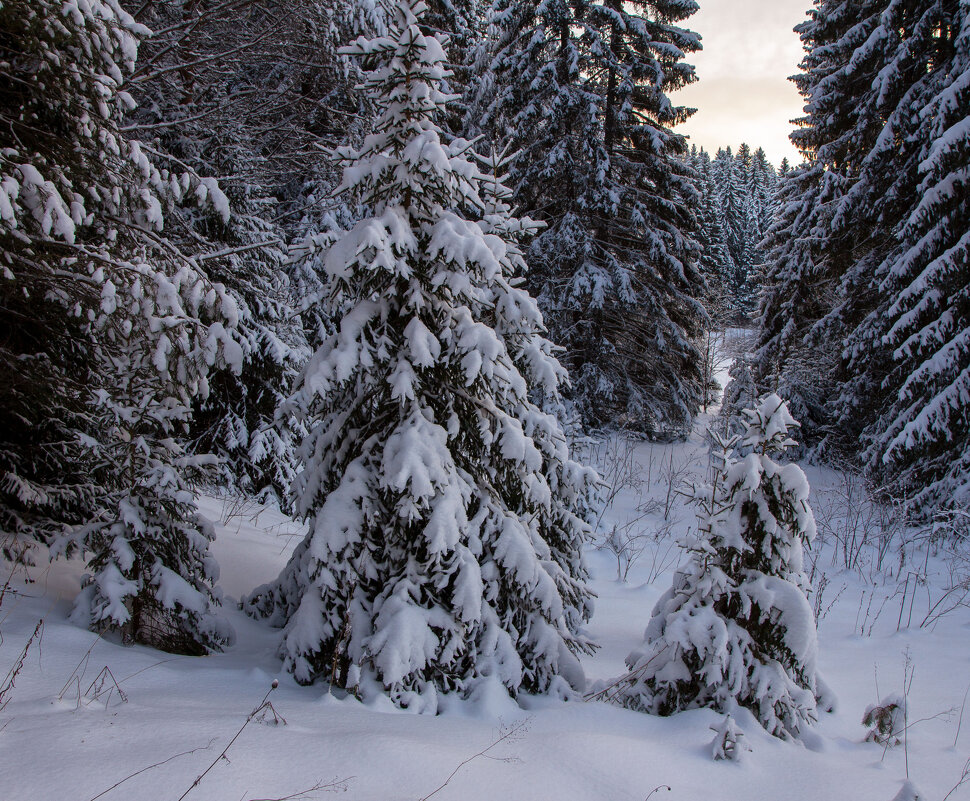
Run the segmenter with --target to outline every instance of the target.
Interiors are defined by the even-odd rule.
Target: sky
[[[713,153],[720,147],[747,142],[752,148],[763,147],[770,161],[777,166],[784,156],[794,164],[802,160],[787,137],[793,127],[789,121],[802,115],[802,99],[788,77],[794,74],[802,57],[801,43],[792,28],[804,19],[812,0],[698,0],[701,9],[683,25],[702,35],[704,50],[688,56],[688,62],[695,64],[699,81],[671,96],[674,103],[699,109],[691,119],[676,129],[690,137],[690,141]]]

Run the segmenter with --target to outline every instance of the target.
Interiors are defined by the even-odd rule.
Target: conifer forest
[[[970,0],[0,0],[0,801],[280,801],[340,796],[361,801],[753,801],[970,801]],[[741,120],[758,104],[788,125],[781,144],[756,125],[748,141],[713,140],[691,126],[715,104]],[[720,51],[758,64],[787,86],[801,111],[793,120],[757,85],[714,65]],[[709,78],[746,96],[687,102]],[[750,31],[756,48],[719,33]]]

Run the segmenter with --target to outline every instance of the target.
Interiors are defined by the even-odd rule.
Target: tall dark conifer
[[[854,417],[863,428],[865,466],[890,495],[905,500],[912,514],[921,515],[970,500],[968,445],[970,441],[970,252],[967,172],[970,167],[970,18],[966,4],[951,0],[916,0],[888,4],[869,42],[856,53],[873,59],[880,69],[872,91],[870,115],[880,120],[879,134],[862,161],[860,178],[841,205],[838,221],[867,231],[855,264],[844,280],[839,321],[848,328],[843,370],[849,378],[837,411],[839,424]]]
[[[672,105],[666,93],[694,80],[693,69],[682,60],[699,46],[698,37],[678,26],[696,10],[693,3],[608,1],[575,6],[556,0],[512,4],[501,0],[493,8],[492,23],[498,37],[490,69],[481,84],[490,98],[483,124],[488,136],[518,152],[509,175],[519,207],[548,224],[529,250],[530,284],[539,298],[553,338],[565,347],[573,387],[571,394],[588,425],[624,424],[655,434],[685,434],[701,399],[702,370],[696,342],[703,329],[702,284],[691,239],[694,189],[680,157],[686,154],[684,139],[670,129],[691,112]]]
[[[796,397],[814,394],[819,400],[809,418],[830,447],[857,459],[886,494],[905,501],[913,514],[925,515],[967,497],[966,467],[968,350],[966,341],[967,209],[962,201],[967,160],[967,8],[957,0],[868,0],[856,3],[822,0],[800,30],[807,48],[802,73],[795,79],[807,101],[805,117],[793,138],[810,162],[786,178],[788,204],[774,230],[773,264],[762,310],[761,379],[797,385]]]
[[[866,77],[857,78],[844,71],[856,47],[868,37],[872,3],[858,3],[847,0],[818,0],[805,21],[797,27],[806,52],[800,71],[793,79],[805,101],[805,114],[791,138],[807,162],[786,175],[779,190],[777,218],[767,233],[767,260],[759,316],[759,338],[756,361],[757,383],[762,390],[776,391],[788,398],[793,412],[801,420],[804,442],[817,444],[831,428],[831,401],[837,394],[835,371],[840,359],[841,346],[838,336],[819,336],[819,323],[829,315],[837,302],[838,287],[851,262],[852,246],[832,247],[831,228],[835,210],[854,177],[857,165],[848,153],[851,143],[845,129],[851,128],[859,112],[854,96],[866,89]]]

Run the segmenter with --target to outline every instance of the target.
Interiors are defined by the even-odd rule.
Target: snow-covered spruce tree
[[[171,652],[199,655],[232,641],[232,629],[213,610],[221,601],[214,587],[219,570],[208,550],[215,533],[196,507],[193,485],[210,476],[216,457],[186,455],[180,444],[190,419],[193,398],[204,396],[209,366],[227,362],[238,374],[243,352],[219,321],[205,326],[200,319],[218,314],[226,321],[235,323],[235,304],[221,287],[213,287],[187,263],[170,276],[140,260],[127,266],[121,282],[117,273],[104,283],[100,314],[96,319],[103,385],[94,392],[97,435],[84,440],[105,489],[92,519],[67,540],[91,555],[71,619],[97,630],[118,629],[126,642],[140,642]]]
[[[877,271],[881,291],[890,302],[885,319],[875,331],[884,330],[883,341],[893,349],[893,367],[886,380],[892,402],[870,429],[867,455],[872,473],[894,496],[907,498],[912,512],[919,514],[970,500],[970,232],[970,192],[967,185],[970,156],[970,6],[963,2],[940,4],[925,12],[921,63],[932,63],[935,72],[919,74],[922,81],[933,78],[911,122],[923,136],[917,159],[919,166],[917,193],[900,237],[903,247]]]
[[[853,182],[862,153],[855,151],[851,133],[859,116],[858,99],[869,91],[873,76],[867,72],[854,73],[847,67],[856,48],[868,38],[872,25],[873,6],[883,0],[819,0],[809,12],[809,19],[796,27],[806,52],[799,72],[793,79],[805,101],[805,114],[790,137],[807,161],[789,173],[778,187],[778,213],[766,236],[767,255],[759,313],[759,339],[756,354],[758,387],[763,391],[773,391],[787,398],[794,415],[802,422],[802,441],[815,447],[831,428],[831,402],[839,395],[835,374],[841,357],[841,334],[830,329],[824,337],[817,334],[817,325],[837,308],[839,284],[852,263],[853,243],[844,239],[836,245],[831,231],[836,206]]]
[[[743,143],[736,156],[730,147],[719,149],[712,163],[711,170],[718,196],[725,228],[725,237],[731,257],[732,272],[727,275],[727,286],[735,315],[742,314],[741,308],[744,304],[744,290],[751,258],[747,213],[748,209],[745,160],[750,161],[750,148]]]
[[[443,80],[442,89],[446,94],[456,95],[449,103],[443,119],[439,124],[450,134],[456,136],[464,133],[471,85],[474,81],[474,63],[482,49],[482,42],[485,26],[484,13],[485,3],[478,0],[427,0],[427,10],[422,16],[421,28],[426,34],[442,36],[446,43],[446,61],[450,74]]]
[[[743,411],[755,406],[758,396],[753,367],[753,358],[750,354],[742,353],[734,361],[728,370],[729,380],[724,389],[719,415],[719,427],[727,434],[741,433],[744,424]]]
[[[325,679],[335,686],[387,693],[399,706],[434,712],[439,691],[470,691],[479,677],[493,677],[513,694],[583,684],[576,653],[591,648],[578,630],[591,608],[580,554],[595,474],[571,460],[558,421],[536,407],[532,396],[555,396],[566,375],[552,355],[535,302],[518,286],[525,264],[515,240],[534,225],[510,217],[499,181],[479,168],[466,140],[445,144],[436,121],[447,104],[439,84],[446,74],[442,44],[419,30],[422,3],[391,6],[388,36],[358,40],[344,51],[363,58],[370,69],[364,88],[383,112],[360,150],[344,146],[335,153],[345,167],[343,188],[361,200],[372,213],[338,238],[328,251],[324,265],[331,282],[330,304],[342,313],[339,328],[311,357],[292,402],[311,432],[301,446],[302,470],[295,485],[295,505],[310,529],[277,581],[254,591],[244,608],[284,628],[279,654],[299,683]]]
[[[675,574],[673,586],[657,601],[642,646],[627,656],[628,674],[619,680],[615,698],[628,707],[662,715],[705,706],[730,714],[737,706],[748,708],[770,734],[786,739],[793,738],[816,720],[816,667],[817,637],[813,613],[805,594],[807,582],[802,570],[803,547],[814,537],[815,523],[807,501],[809,488],[804,474],[796,464],[780,465],[773,459],[793,443],[788,434],[795,424],[784,402],[776,395],[766,395],[752,410],[747,410],[744,435],[722,445],[713,462],[711,485],[693,489],[692,501],[698,510],[698,532],[691,542],[689,563]],[[734,443],[748,455],[737,457],[729,452]]]
[[[607,0],[589,4],[580,18],[584,60],[581,68],[600,95],[599,111],[605,160],[596,166],[607,174],[599,177],[587,215],[594,225],[593,280],[608,276],[612,286],[603,305],[597,304],[593,287],[586,293],[593,322],[587,344],[599,353],[605,335],[618,359],[612,362],[613,380],[625,376],[626,411],[635,413],[632,420],[648,432],[686,436],[707,390],[703,381],[703,359],[696,345],[709,323],[700,301],[705,294],[703,277],[698,270],[692,236],[696,223],[692,210],[698,202],[689,169],[684,163],[686,140],[672,128],[687,119],[693,110],[673,105],[667,94],[696,80],[694,70],[684,57],[700,48],[696,34],[680,26],[696,11],[696,5],[664,0]],[[627,325],[609,339],[612,314],[624,315]],[[629,305],[615,302],[629,293]],[[609,254],[601,260],[595,251]],[[601,391],[598,378],[593,392]],[[580,314],[580,328],[587,323]]]
[[[776,213],[777,175],[775,169],[768,161],[763,149],[759,147],[751,154],[750,164],[745,173],[745,220],[747,239],[747,253],[748,261],[738,303],[741,319],[746,322],[751,321],[757,309],[766,258],[764,239],[773,222]]]
[[[133,41],[130,32],[110,23],[114,16],[111,4],[94,3],[95,13],[62,13],[59,3],[21,1],[0,5],[0,112],[6,122],[0,131],[0,331],[0,511],[0,542],[5,552],[18,551],[36,541],[47,542],[73,524],[85,521],[99,492],[85,459],[77,432],[86,429],[90,388],[97,385],[87,322],[80,309],[98,304],[98,286],[89,280],[85,266],[73,266],[78,248],[88,246],[83,213],[101,200],[104,178],[98,160],[103,138],[117,135],[111,126],[102,124],[103,99],[100,84],[84,74],[121,77],[122,47]],[[16,548],[7,548],[14,538],[24,539]]]
[[[732,302],[734,318],[741,324],[750,320],[755,309],[764,259],[762,241],[772,222],[775,210],[774,196],[778,176],[760,147],[753,152],[748,144],[742,142],[735,155],[730,147],[719,150],[708,170],[718,198],[725,241],[731,256],[730,269],[726,274],[725,281]]]
[[[764,273],[753,368],[756,385],[760,391],[771,391],[786,397],[792,412],[801,422],[803,444],[814,445],[823,437],[828,420],[827,404],[836,392],[832,377],[841,349],[838,342],[809,342],[813,327],[831,308],[834,282],[827,271],[828,261],[819,243],[824,242],[831,211],[822,184],[827,174],[818,165],[804,165],[791,171],[780,183],[778,194],[778,214],[766,237],[768,260]]]
[[[853,166],[844,172],[847,180],[833,213],[825,247],[839,267],[839,280],[833,308],[816,326],[815,341],[840,342],[842,353],[833,376],[840,390],[831,400],[832,433],[830,439],[838,449],[854,456],[858,451],[860,436],[892,402],[892,390],[884,381],[893,358],[882,338],[887,308],[893,300],[878,287],[880,266],[900,250],[899,231],[920,194],[918,187],[924,127],[918,112],[934,92],[947,60],[945,44],[939,49],[934,29],[950,27],[943,6],[952,5],[951,17],[958,4],[932,0],[872,0],[858,5],[859,21],[843,39],[842,62],[828,80],[850,97],[851,111],[832,130],[836,135],[818,151],[820,160],[827,165],[839,159]]]
[[[962,163],[951,159],[937,178],[930,177],[936,138],[944,129],[961,142],[964,111],[947,111],[947,121],[934,126],[934,104],[959,78],[959,33],[966,20],[966,7],[955,0],[824,0],[800,29],[807,53],[797,82],[807,102],[806,115],[793,138],[813,163],[793,176],[806,188],[800,200],[809,210],[798,227],[777,228],[772,280],[763,309],[763,355],[777,357],[778,390],[791,393],[793,407],[801,416],[809,440],[824,432],[823,446],[860,460],[872,478],[894,496],[911,498],[913,511],[931,509],[956,487],[925,491],[941,477],[963,475],[966,424],[960,375],[967,363],[960,343],[965,320],[959,288],[966,261],[960,254],[965,217],[951,217],[941,197],[962,180]],[[935,390],[909,391],[943,365],[934,381],[945,400],[934,407]],[[932,417],[929,449],[921,451],[919,427]],[[804,415],[795,402],[814,394]],[[925,222],[938,212],[942,215],[940,227]]]
[[[768,160],[763,148],[758,147],[752,155],[752,167],[748,184],[757,222],[758,242],[755,243],[756,248],[772,223],[776,206],[774,198],[777,187],[778,173],[776,169]]]
[[[735,270],[727,243],[726,226],[720,203],[720,196],[714,181],[710,156],[702,149],[698,151],[695,145],[692,149],[688,164],[694,169],[697,194],[699,199],[696,211],[697,228],[695,238],[699,247],[698,268],[703,274],[708,291],[704,301],[713,329],[721,329],[732,320],[733,305],[729,290],[729,281]]]
[[[686,153],[685,139],[672,130],[690,111],[673,105],[665,94],[694,80],[693,68],[684,62],[684,54],[699,49],[698,37],[678,25],[696,9],[692,3],[611,1],[575,5],[557,0],[495,1],[490,19],[496,38],[493,58],[478,87],[490,97],[480,123],[486,136],[517,153],[507,177],[518,208],[547,224],[529,248],[529,285],[538,299],[554,340],[563,345],[572,382],[569,394],[588,425],[627,425],[661,437],[686,433],[703,397],[702,357],[696,345],[707,320],[702,307],[703,281],[694,262],[692,203],[695,191],[681,156]]]
[[[254,202],[237,192],[229,191],[230,211],[225,218],[210,219],[207,225],[220,229],[209,242],[214,245],[215,257],[204,262],[205,274],[212,280],[224,282],[240,308],[239,338],[244,354],[240,371],[225,366],[211,377],[207,395],[196,400],[186,441],[191,452],[218,456],[218,484],[243,493],[282,502],[295,475],[296,459],[292,433],[285,425],[276,425],[276,415],[308,352],[303,332],[289,306],[294,296],[286,272],[279,228],[265,223],[260,211],[272,210],[276,204]]]
[[[197,197],[206,184],[192,173],[172,174],[157,168],[143,147],[123,137],[120,122],[132,99],[119,88],[133,70],[139,37],[148,33],[112,0],[73,5],[34,0],[4,3],[0,10],[2,25],[3,112],[10,122],[0,155],[4,330],[20,333],[3,339],[2,433],[13,446],[3,448],[3,523],[5,530],[53,544],[52,553],[79,546],[94,570],[77,605],[78,614],[97,627],[124,626],[131,638],[191,653],[224,640],[227,633],[209,622],[214,574],[207,552],[209,536],[197,517],[172,432],[185,418],[191,397],[205,393],[209,368],[237,358],[238,346],[226,331],[235,321],[235,305],[222,289],[199,277],[192,262],[163,236],[164,212],[185,196]]]
[[[349,99],[353,79],[343,74],[336,42],[348,40],[341,29],[357,24],[347,1],[292,0],[282,18],[276,2],[256,0],[229,7],[192,3],[154,3],[146,7],[134,0],[122,0],[141,21],[158,31],[141,46],[141,62],[129,84],[138,107],[126,122],[171,165],[186,164],[200,174],[228,176],[219,183],[228,203],[221,209],[199,209],[195,203],[181,203],[166,216],[167,235],[184,249],[207,251],[198,266],[209,279],[223,283],[238,301],[240,341],[245,352],[241,374],[219,369],[211,378],[209,396],[196,402],[187,445],[191,452],[219,455],[219,483],[245,493],[283,497],[294,476],[294,438],[286,427],[274,426],[275,414],[308,354],[304,333],[289,307],[294,298],[286,273],[284,240],[297,226],[299,210],[292,208],[303,183],[320,184],[318,144],[336,145],[345,136],[348,119],[358,110]],[[326,192],[340,179],[327,175]]]

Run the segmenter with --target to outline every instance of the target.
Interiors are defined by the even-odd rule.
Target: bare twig
[[[104,691],[105,687],[108,686],[108,690],[106,699],[106,708],[112,693],[116,690],[123,703],[128,703],[128,698],[108,666],[106,665],[98,674],[88,687],[84,694],[86,696],[93,691],[92,701],[97,700]],[[111,686],[107,684],[110,677]]]
[[[0,591],[0,606],[2,606],[3,601],[9,589],[18,565],[17,561],[14,561],[11,566],[11,570]],[[0,644],[2,644],[2,633],[0,633]]]
[[[962,770],[961,776],[957,783],[951,788],[943,798],[942,801],[947,801],[955,791],[970,780],[970,760],[969,758]]]
[[[123,678],[119,682],[119,684],[124,683],[138,675],[162,664],[179,659],[181,657],[171,657],[169,658],[160,660],[137,671]]]
[[[449,783],[462,768],[469,763],[478,758],[488,756],[488,752],[500,744],[513,738],[525,728],[531,720],[531,718],[526,718],[512,727],[482,750],[470,756],[458,764],[445,780],[440,785],[427,795],[422,797],[419,801],[427,801],[447,786]]]
[[[215,741],[213,737],[206,746],[199,747],[173,755],[164,760],[149,765],[135,772],[130,774],[88,800],[89,801],[96,801],[130,779],[131,779],[149,770],[166,764],[180,757],[189,755],[201,750],[209,750]]]
[[[965,692],[961,706],[959,715],[957,728],[954,739],[953,748],[957,747],[959,737],[961,732],[963,717],[967,702],[968,696],[970,693],[970,686],[969,684]]]
[[[5,699],[5,696],[13,689],[17,677],[23,667],[28,651],[33,643],[41,634],[44,624],[44,620],[42,617],[38,622],[16,661],[6,675],[3,686],[0,689],[0,711],[9,703],[9,697]]]
[[[200,783],[203,779],[222,759],[226,758],[227,752],[249,724],[267,706],[270,693],[278,687],[278,680],[274,679],[270,688],[259,703],[250,713],[244,722],[212,763],[200,774],[196,778],[187,790],[179,797],[178,801],[183,801]]]
[[[903,711],[904,719],[904,727],[903,734],[905,771],[907,780],[910,778],[908,752],[908,731],[909,727],[908,712],[908,705],[909,693],[915,673],[915,669],[909,649],[907,648],[905,654],[903,691],[904,705]]]
[[[76,678],[80,681],[86,671],[89,659],[94,648],[101,639],[102,635],[100,632],[81,658],[78,663],[69,676],[58,694],[58,698],[60,701]]]
[[[671,646],[668,642],[658,652],[654,654],[643,664],[616,679],[604,688],[594,693],[584,695],[584,701],[603,700],[608,702],[612,702],[626,684],[631,684],[640,676],[653,661],[659,657]]]
[[[335,779],[326,783],[318,782],[312,787],[287,795],[273,798],[252,798],[247,801],[294,801],[311,797],[312,793],[323,791],[324,792],[345,792],[347,789],[347,782],[356,777],[351,776],[343,779]]]

